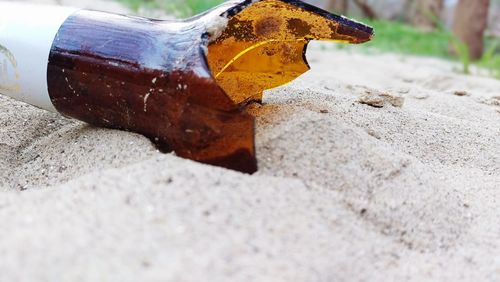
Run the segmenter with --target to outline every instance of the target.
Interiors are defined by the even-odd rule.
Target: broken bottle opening
[[[41,6],[30,6],[5,2],[0,4],[0,61],[3,65],[0,80],[0,92],[13,98],[98,126],[133,131],[147,136],[164,152],[174,152],[179,156],[201,162],[249,173],[256,172],[257,166],[254,138],[254,117],[245,112],[245,106],[250,102],[261,101],[264,90],[277,87],[293,80],[310,69],[304,55],[310,40],[324,40],[351,43],[364,43],[373,37],[373,29],[360,23],[338,16],[297,0],[247,0],[227,2],[201,15],[182,21],[161,21],[93,11]]]

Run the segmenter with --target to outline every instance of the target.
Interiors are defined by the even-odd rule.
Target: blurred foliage
[[[362,20],[375,28],[376,36],[371,42],[364,44],[362,48],[366,50],[375,50],[383,52],[392,52],[413,55],[441,57],[452,60],[459,60],[463,67],[462,71],[465,73],[470,73],[470,67],[472,63],[468,54],[468,50],[466,45],[453,35],[453,33],[440,24],[438,30],[431,32],[423,32],[407,24],[395,21],[377,20]],[[489,74],[500,79],[500,39],[490,37],[486,39],[486,51],[482,59],[474,64],[487,70]],[[450,44],[455,50],[456,56],[450,55]]]
[[[191,14],[189,15],[195,15],[202,12],[207,10],[223,2],[222,0],[184,0],[185,4],[187,8],[186,12]],[[168,1],[170,0],[165,0]]]
[[[489,75],[497,78],[500,79],[500,40],[497,38],[496,40],[492,40],[491,43],[484,54],[482,58],[477,64],[481,67],[489,71]]]
[[[362,45],[366,48],[374,48],[386,52],[393,52],[417,55],[427,55],[451,58],[448,51],[449,35],[444,31],[423,32],[409,25],[403,23],[383,20],[363,20],[363,22],[374,27],[376,35],[372,41]]]
[[[120,1],[136,11],[142,7],[148,8],[161,9],[165,10],[172,13],[174,15],[182,17],[187,17],[198,14],[211,8],[223,2],[223,0],[118,0]]]

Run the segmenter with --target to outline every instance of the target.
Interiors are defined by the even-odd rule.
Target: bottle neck
[[[253,137],[254,131],[254,118],[239,110],[215,81],[207,65],[205,53],[208,42],[205,26],[193,24],[198,22],[162,22],[90,11],[79,11],[68,18],[59,30],[51,50],[48,65],[48,87],[51,100],[57,111],[67,116],[98,126],[124,129],[140,133],[150,138],[164,151],[174,150],[178,156],[249,172],[255,171],[256,165]],[[236,167],[233,159],[238,160]]]

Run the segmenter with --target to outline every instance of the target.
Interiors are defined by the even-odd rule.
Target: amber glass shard
[[[300,1],[280,0],[263,0],[252,3],[246,0],[242,5],[249,5],[230,18],[228,26],[217,40],[209,45],[208,61],[212,72],[218,83],[236,104],[241,104],[251,101],[260,101],[264,90],[276,87],[290,82],[305,72],[309,69],[305,56],[307,45],[311,40],[323,40],[350,43],[360,43],[370,40],[373,34],[373,29],[339,16],[334,15]]]
[[[295,79],[310,69],[303,59],[303,55],[306,45],[302,42],[266,41],[261,44],[252,46],[239,54],[223,67],[215,76],[218,83],[232,99],[237,105],[252,100],[260,100],[265,89],[269,89],[283,85]]]
[[[165,22],[90,11],[79,11],[68,18],[58,32],[50,53],[47,74],[50,97],[55,108],[62,114],[99,126],[128,130],[142,134],[152,139],[163,152],[173,151],[179,156],[252,174],[257,170],[254,141],[254,117],[245,112],[244,103],[261,100],[263,90],[284,84],[296,78],[309,69],[305,56],[307,44],[314,39],[359,43],[369,40],[372,35],[372,29],[363,25],[329,13],[297,0],[246,0],[226,3],[199,16],[183,21]],[[213,26],[218,26],[222,23],[215,34],[209,32]]]

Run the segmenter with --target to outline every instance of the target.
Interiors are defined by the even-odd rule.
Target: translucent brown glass
[[[244,112],[247,102],[261,100],[263,90],[279,86],[292,80],[309,69],[304,56],[308,42],[315,39],[360,43],[370,39],[373,32],[371,28],[324,11],[300,1],[274,0],[248,1],[228,2],[206,13],[185,21],[161,21],[90,11],[80,11],[73,15],[63,24],[56,37],[49,57],[48,74],[49,94],[56,109],[63,114],[94,125],[132,131],[148,136],[164,152],[173,151],[179,156],[252,174],[257,170],[254,141],[254,118]],[[213,22],[223,19],[229,21],[218,30],[210,32]]]

